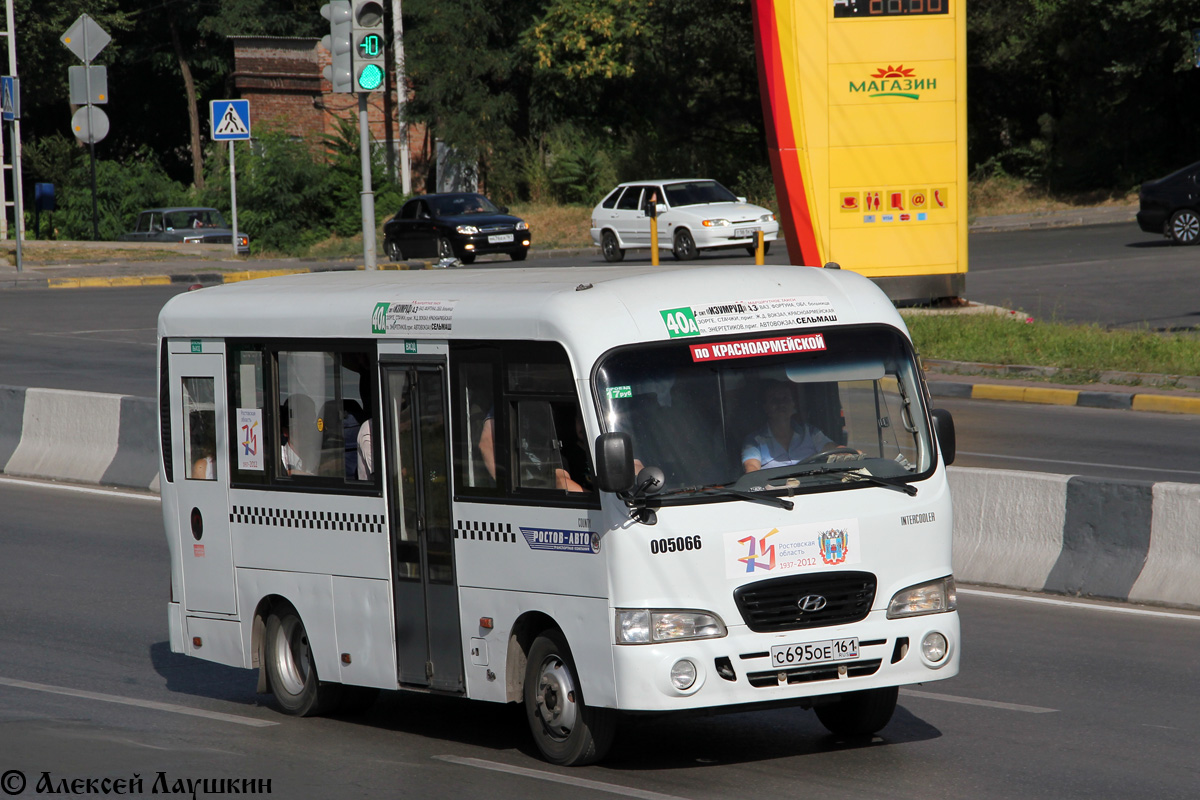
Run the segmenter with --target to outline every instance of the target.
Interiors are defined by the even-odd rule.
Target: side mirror
[[[629,434],[621,432],[607,432],[597,437],[595,445],[597,486],[601,491],[617,493],[629,492],[634,486],[635,478],[632,450],[632,441]]]
[[[508,214],[510,209],[506,206],[500,206],[499,208],[499,212],[503,214]]]
[[[736,199],[738,203],[743,203],[743,204],[747,203],[747,197],[742,196],[738,196]]]
[[[661,215],[668,210],[666,204],[662,203],[656,204],[656,209],[657,213]]]
[[[956,439],[954,423],[951,413],[944,409],[932,409],[931,414],[934,430],[938,444],[941,449],[944,462],[948,467],[955,460],[956,452]]]

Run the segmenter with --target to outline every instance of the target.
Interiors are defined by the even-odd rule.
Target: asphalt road
[[[1191,331],[1200,326],[1200,293],[1195,290],[1200,263],[1200,248],[1172,246],[1164,237],[1144,233],[1133,223],[1091,227],[978,234],[970,237],[966,296],[972,301],[1023,310],[1039,319],[1088,323],[1117,327],[1143,327],[1160,331]]]
[[[1015,798],[1052,800],[1196,796],[1195,750],[1200,737],[1200,697],[1194,690],[1194,666],[1200,659],[1200,616],[1159,612],[1137,614],[1094,606],[1066,607],[1049,598],[1016,599],[968,590],[959,595],[965,648],[958,678],[905,690],[893,721],[871,742],[843,742],[825,733],[811,712],[795,709],[702,718],[632,718],[624,721],[611,757],[599,766],[559,769],[537,760],[518,708],[387,692],[370,712],[355,718],[297,719],[283,716],[254,692],[255,674],[171,654],[165,638],[168,565],[157,501],[0,482],[0,689],[0,768],[4,789],[16,788],[20,771],[30,797],[45,772],[52,782],[140,778],[147,796],[162,772],[169,788],[178,780],[271,780],[271,795],[289,798],[526,798],[540,794],[574,798],[634,797],[649,800],[728,798]]]

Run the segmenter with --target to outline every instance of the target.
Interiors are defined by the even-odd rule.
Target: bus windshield
[[[754,492],[800,492],[885,484],[911,492],[905,483],[928,474],[933,465],[933,453],[918,374],[910,346],[901,333],[887,326],[764,333],[734,340],[665,343],[618,349],[607,356],[596,369],[597,392],[606,429],[630,434],[636,466],[661,467],[666,478],[661,497],[694,498],[717,487]]]

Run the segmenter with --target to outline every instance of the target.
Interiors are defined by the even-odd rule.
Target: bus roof
[[[865,277],[850,271],[788,266],[647,267],[489,267],[413,271],[371,271],[311,273],[228,284],[178,295],[166,304],[159,315],[159,337],[454,339],[523,339],[561,341],[580,357],[591,360],[615,345],[712,335],[757,338],[770,331],[879,322],[907,331],[886,295]]]

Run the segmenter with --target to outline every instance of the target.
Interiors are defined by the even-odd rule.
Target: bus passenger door
[[[446,367],[427,362],[419,364],[384,365],[385,415],[392,553],[393,593],[399,677],[399,683],[451,692],[464,692],[463,664],[452,534],[446,401]]]
[[[232,614],[237,611],[229,515],[228,487],[229,475],[223,343],[206,340],[171,340],[169,359],[173,470],[178,510],[177,526],[184,579],[183,593],[186,611]]]

